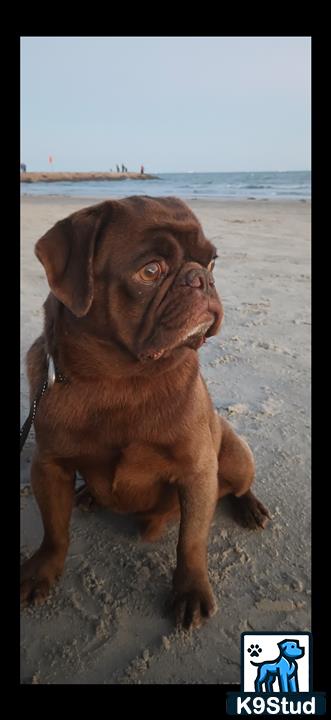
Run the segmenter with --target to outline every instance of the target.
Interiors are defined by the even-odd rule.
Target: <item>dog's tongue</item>
[[[190,338],[186,341],[185,345],[192,348],[192,349],[197,350],[206,342],[206,336],[204,335],[202,336],[197,336]]]
[[[158,359],[163,355],[164,351],[165,350],[160,350],[162,351],[153,352],[147,355],[148,358],[153,360],[157,360]]]
[[[163,349],[159,351],[152,351],[144,354],[140,356],[140,358],[142,361],[151,360],[157,360],[164,354],[165,350]]]

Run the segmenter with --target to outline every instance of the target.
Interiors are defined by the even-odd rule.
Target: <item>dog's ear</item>
[[[100,227],[103,213],[92,208],[76,212],[67,218],[56,223],[35,245],[35,254],[44,266],[50,288],[57,299],[63,303],[77,318],[86,315],[90,308],[93,300],[93,260],[96,240]]]
[[[281,642],[277,643],[278,646],[280,650],[282,650],[286,647],[286,643],[289,641],[285,640],[282,640]]]

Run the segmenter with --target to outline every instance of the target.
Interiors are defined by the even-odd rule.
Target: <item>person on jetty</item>
[[[20,166],[21,172],[26,173],[27,169],[27,167],[25,163],[21,163]]]
[[[116,164],[116,170],[118,174],[120,171],[119,165]]]
[[[145,166],[141,165],[140,172],[140,174],[144,174],[144,167]]]

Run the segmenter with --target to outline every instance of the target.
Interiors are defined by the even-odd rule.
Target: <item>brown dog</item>
[[[264,527],[269,513],[250,491],[254,475],[254,459],[248,446],[215,411],[200,373],[197,350],[206,338],[218,333],[224,312],[216,291],[212,271],[217,250],[205,237],[197,218],[181,200],[170,198],[133,197],[122,200],[104,202],[82,210],[59,222],[36,243],[36,255],[43,264],[51,290],[45,304],[45,330],[28,351],[27,362],[32,401],[47,375],[47,354],[65,379],[48,388],[41,400],[35,421],[37,447],[32,462],[32,485],[42,516],[45,537],[38,551],[22,567],[21,600],[42,602],[57,577],[62,573],[69,542],[69,524],[75,496],[74,490],[76,470],[84,477],[88,491],[96,503],[122,513],[137,513],[142,522],[144,539],[157,539],[168,520],[181,515],[174,585],[176,618],[186,627],[198,626],[203,618],[212,615],[216,606],[208,578],[206,543],[217,499],[232,493],[247,525]]]

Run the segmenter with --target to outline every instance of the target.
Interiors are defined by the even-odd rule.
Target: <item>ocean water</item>
[[[60,195],[95,198],[122,197],[139,194],[154,196],[176,196],[187,199],[198,198],[228,198],[307,199],[311,197],[311,173],[307,171],[290,172],[196,173],[165,173],[158,175],[158,179],[152,180],[131,180],[105,181],[38,183],[21,183],[21,195]]]

